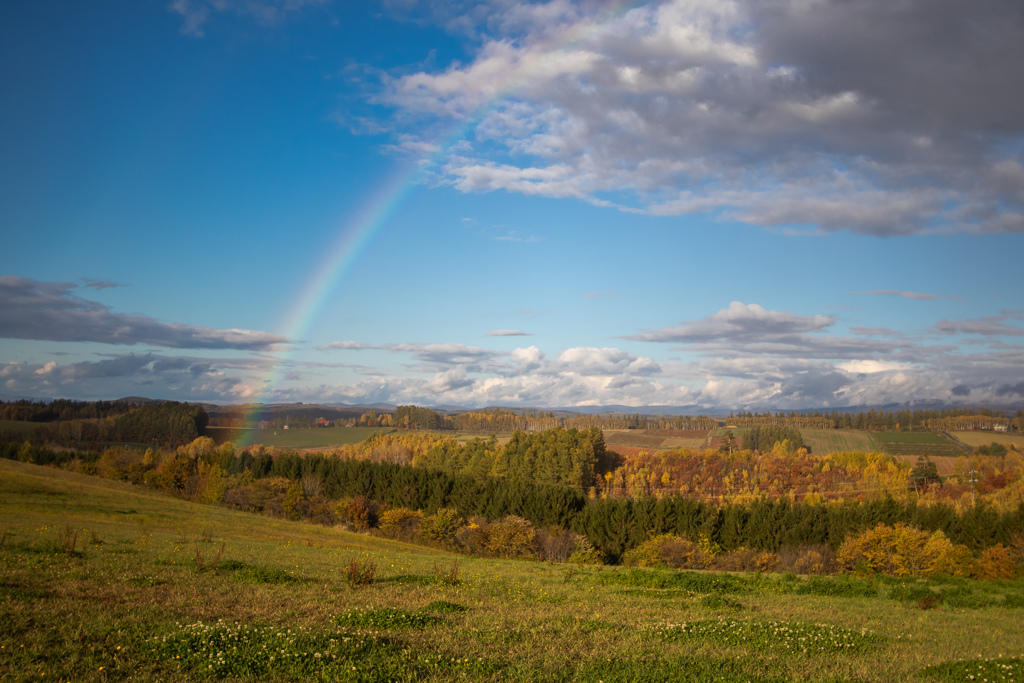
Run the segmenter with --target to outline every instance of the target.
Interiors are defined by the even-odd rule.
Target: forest
[[[533,434],[518,433],[505,446],[480,438],[463,446],[440,434],[408,432],[380,435],[329,454],[302,454],[256,447],[240,450],[202,436],[175,449],[117,447],[90,453],[60,451],[10,440],[0,444],[0,456],[144,485],[190,500],[283,517],[336,525],[436,544],[460,551],[567,558],[579,553],[590,561],[643,563],[665,554],[688,566],[744,567],[765,554],[791,564],[819,557],[824,568],[837,569],[843,544],[878,527],[912,529],[921,543],[934,536],[963,567],[975,567],[985,553],[999,554],[1018,545],[1024,530],[1024,506],[1019,478],[1020,453],[1014,449],[1001,457],[977,455],[1002,465],[1003,488],[972,503],[932,495],[943,486],[935,482],[924,496],[912,491],[908,471],[881,454],[845,453],[817,459],[781,440],[767,453],[751,451],[666,452],[622,463],[602,451],[601,431],[555,429]],[[693,489],[653,490],[653,480],[692,482]],[[525,533],[530,541],[514,552],[506,545]],[[826,482],[850,495],[832,497],[817,491],[829,489]],[[733,481],[744,482],[746,494],[728,494]],[[911,532],[900,531],[893,543]]]

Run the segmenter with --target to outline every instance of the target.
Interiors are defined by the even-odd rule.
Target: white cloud
[[[719,340],[758,342],[768,342],[803,333],[823,331],[834,323],[834,317],[823,315],[805,316],[791,313],[767,310],[756,304],[745,304],[734,300],[729,307],[698,321],[684,323],[679,327],[647,332],[629,338],[641,341],[681,343],[709,342]]]
[[[425,137],[437,122],[471,126],[470,133],[436,170],[455,187],[466,192],[506,191],[583,200],[597,205],[664,215],[700,213],[762,225],[887,236],[929,232],[1024,231],[1024,166],[1020,151],[1024,128],[1024,94],[1018,89],[1022,19],[1013,3],[985,0],[972,6],[874,0],[851,4],[835,0],[657,0],[618,12],[607,2],[525,4],[503,0],[429,12],[428,17],[480,41],[473,60],[387,78],[375,101],[395,108],[401,121],[421,120]]]
[[[565,372],[581,375],[646,375],[660,373],[660,366],[650,357],[634,355],[620,349],[610,348],[577,347],[565,350],[559,355],[555,370]]]

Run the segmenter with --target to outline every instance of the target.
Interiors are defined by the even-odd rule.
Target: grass
[[[929,432],[877,432],[875,436],[878,442],[884,444],[945,444],[946,442],[942,437],[937,434]]]
[[[40,426],[41,423],[25,421],[9,420],[0,420],[0,433],[24,433],[33,431]]]
[[[965,454],[962,450],[954,444],[935,433],[925,432],[878,432],[873,435],[885,453],[896,456],[917,456],[921,455],[938,458],[949,457],[955,457]]]
[[[296,449],[325,449],[335,446],[362,442],[377,432],[389,433],[396,430],[367,427],[339,427],[288,429],[272,429],[208,427],[207,434],[219,444],[230,441],[238,445],[262,444],[269,447]]]
[[[700,450],[708,447],[710,440],[709,435],[679,436],[655,433],[663,430],[604,430],[605,443],[609,445],[652,450],[678,449],[683,448],[694,450]],[[695,432],[700,430],[685,430]]]
[[[989,431],[958,431],[951,434],[959,440],[973,447],[988,445],[994,442],[1009,445],[1013,444],[1024,449],[1024,435],[1020,434],[1011,434]]]
[[[875,451],[879,448],[869,432],[856,430],[841,430],[801,429],[800,431],[806,445],[810,448],[810,452],[817,456],[823,456],[835,452],[858,451],[870,452]]]
[[[336,530],[188,503],[124,484],[10,461],[0,463],[0,599],[0,681],[188,681],[195,680],[328,681],[631,681],[953,681],[981,671],[991,681],[1012,670],[1019,679],[1024,643],[1024,582],[994,582],[780,576],[583,567],[465,557]],[[376,569],[371,582],[353,589],[345,576],[352,559]],[[943,596],[929,610],[920,607],[927,595]],[[455,572],[458,581],[438,580]]]

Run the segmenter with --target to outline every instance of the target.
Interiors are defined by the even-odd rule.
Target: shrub
[[[603,565],[603,560],[599,551],[595,549],[589,539],[584,536],[577,536],[572,554],[569,557],[567,561],[571,563],[585,565]]]
[[[414,537],[423,521],[424,517],[423,512],[404,507],[396,507],[380,513],[378,529],[385,537],[398,540],[407,541]]]
[[[833,573],[835,566],[835,554],[827,544],[785,548],[779,553],[780,563],[780,568],[802,575],[820,575]]]
[[[1011,579],[1014,574],[1014,566],[1009,549],[1000,543],[986,549],[978,560],[976,572],[978,578],[987,579]]]
[[[577,535],[559,527],[554,527],[537,533],[537,545],[540,557],[550,562],[565,562],[575,550]]]
[[[536,534],[532,523],[523,518],[511,515],[492,525],[487,533],[486,548],[489,552],[507,558],[533,554]]]
[[[452,547],[455,543],[456,535],[466,522],[454,508],[442,508],[435,513],[424,518],[419,528],[419,535],[426,540],[441,544],[446,547]]]
[[[355,589],[368,585],[373,582],[377,569],[375,563],[369,560],[361,561],[354,557],[348,560],[343,573],[350,588]]]
[[[287,490],[281,507],[289,519],[295,520],[299,518],[298,504],[303,500],[303,490],[299,483],[295,482]]]
[[[491,525],[481,518],[476,518],[467,525],[463,527],[456,533],[455,542],[466,552],[470,554],[481,554],[486,551],[487,533]]]
[[[939,531],[932,534],[901,524],[890,527],[881,523],[875,527],[848,538],[839,549],[836,560],[846,572],[882,573],[894,576],[929,576],[937,574],[958,574],[964,571],[965,554],[966,550],[954,545]]]
[[[656,536],[624,554],[623,561],[626,566],[651,567],[661,565],[677,569],[703,569],[709,566],[712,556],[700,545],[674,534],[669,533]]]
[[[334,511],[340,521],[357,531],[366,530],[377,527],[379,521],[378,516],[380,509],[380,504],[360,496],[349,499],[343,499],[334,505]]]

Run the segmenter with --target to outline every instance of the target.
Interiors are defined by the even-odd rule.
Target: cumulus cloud
[[[662,369],[651,357],[638,356],[616,348],[575,347],[565,350],[559,356],[554,369],[561,372],[569,372],[581,375],[647,375],[659,373]]]
[[[489,3],[390,3],[396,11],[472,37],[479,45],[472,60],[386,77],[373,101],[393,108],[401,121],[420,120],[425,132],[442,123],[473,126],[463,143],[449,150],[436,173],[462,191],[506,190],[526,194],[576,198],[600,205],[664,215],[699,213],[761,225],[886,236],[938,231],[1024,232],[1024,172],[1020,144],[1024,131],[1024,94],[1017,85],[1024,58],[1024,8],[1001,0],[938,6],[927,0],[842,2],[838,0],[657,0],[617,12],[618,3],[553,1],[529,4],[496,0]]]
[[[126,345],[148,344],[171,348],[206,349],[266,350],[289,341],[284,337],[264,332],[241,329],[216,329],[177,323],[163,323],[146,316],[114,313],[105,305],[74,295],[75,284],[60,282],[42,282],[11,275],[0,277],[0,337],[67,342],[95,342]]]
[[[546,355],[536,346],[531,346],[526,348],[518,348],[512,351],[510,355],[510,359],[516,366],[517,370],[517,374],[524,374],[536,370],[541,367],[541,362]]]
[[[0,367],[0,387],[10,396],[63,397],[82,399],[107,399],[132,393],[139,393],[180,400],[226,400],[238,397],[238,387],[243,385],[241,377],[216,367],[249,370],[258,367],[258,361],[244,360],[217,362],[199,358],[166,356],[148,353],[118,355],[96,360],[88,360],[61,364],[53,360],[42,364],[10,362]]]

